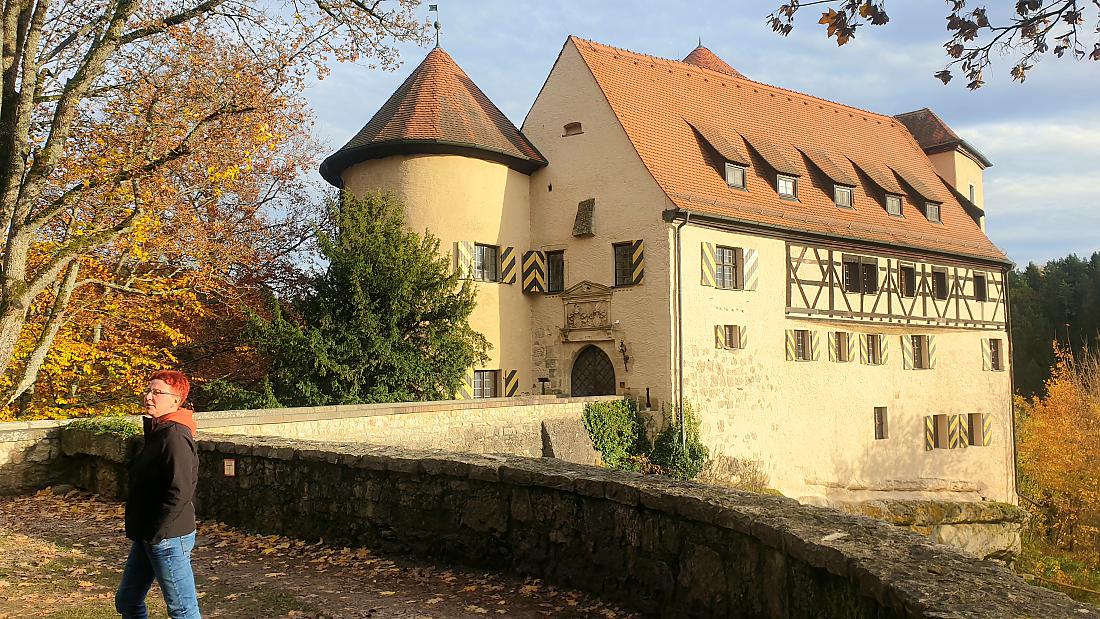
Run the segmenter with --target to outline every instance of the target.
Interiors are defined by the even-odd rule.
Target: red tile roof
[[[545,165],[547,161],[532,144],[487,97],[444,50],[435,47],[362,129],[345,145],[321,164],[321,173],[332,185],[341,186],[340,175],[350,164],[398,153],[459,153],[500,162],[526,173]]]
[[[896,119],[686,63],[661,59],[571,37],[645,166],[676,207],[755,225],[1007,263],[1004,253],[991,242],[934,170],[930,161],[904,125]],[[735,191],[727,186],[719,165],[692,128],[692,123],[735,143],[743,135],[756,153],[747,179],[748,191]],[[776,192],[773,165],[790,166],[800,177],[798,201],[781,200]],[[853,192],[853,209],[839,209],[833,201],[832,174],[859,180]],[[890,217],[885,211],[882,192],[876,184],[903,195],[904,218]],[[928,221],[923,215],[921,194],[940,202],[942,224]],[[801,150],[824,153],[836,169],[820,171]],[[914,191],[906,191],[898,181],[899,174]]]
[[[701,44],[682,60],[682,62],[729,75],[744,77],[743,75],[707,48]]]
[[[941,118],[928,108],[924,108],[915,111],[896,115],[897,119],[904,124],[924,151],[929,154],[960,148],[972,156],[984,167],[990,167],[992,163],[953,131]]]

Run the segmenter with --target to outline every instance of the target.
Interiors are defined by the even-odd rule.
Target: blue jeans
[[[193,573],[190,559],[192,550],[195,544],[196,532],[182,536],[165,539],[156,544],[138,540],[133,541],[115,600],[115,607],[124,619],[146,619],[148,615],[145,599],[154,579],[159,583],[166,603],[169,617],[173,619],[201,619]]]

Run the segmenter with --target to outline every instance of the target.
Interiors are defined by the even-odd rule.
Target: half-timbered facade
[[[1015,501],[1005,277],[1010,262],[986,235],[981,170],[990,163],[927,109],[893,118],[753,81],[701,46],[680,62],[657,58],[570,37],[520,129],[510,123],[442,50],[435,49],[356,137],[321,166],[327,180],[352,191],[387,190],[406,200],[411,228],[432,231],[452,253],[456,270],[477,282],[478,304],[471,321],[494,345],[486,366],[472,369],[460,397],[503,397],[542,392],[575,395],[615,393],[637,400],[655,425],[686,402],[700,413],[704,440],[714,453],[757,462],[775,489],[804,500],[830,502],[889,496]]]

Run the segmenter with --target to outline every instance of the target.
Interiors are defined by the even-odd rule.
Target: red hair
[[[174,389],[181,398],[181,403],[186,401],[189,393],[190,383],[186,376],[181,372],[173,370],[161,370],[154,373],[150,378],[150,382],[154,380],[160,380],[164,382]]]

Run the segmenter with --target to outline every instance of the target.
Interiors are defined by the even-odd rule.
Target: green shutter
[[[716,264],[715,247],[713,243],[702,242],[701,245],[701,285],[708,287],[716,287]]]

